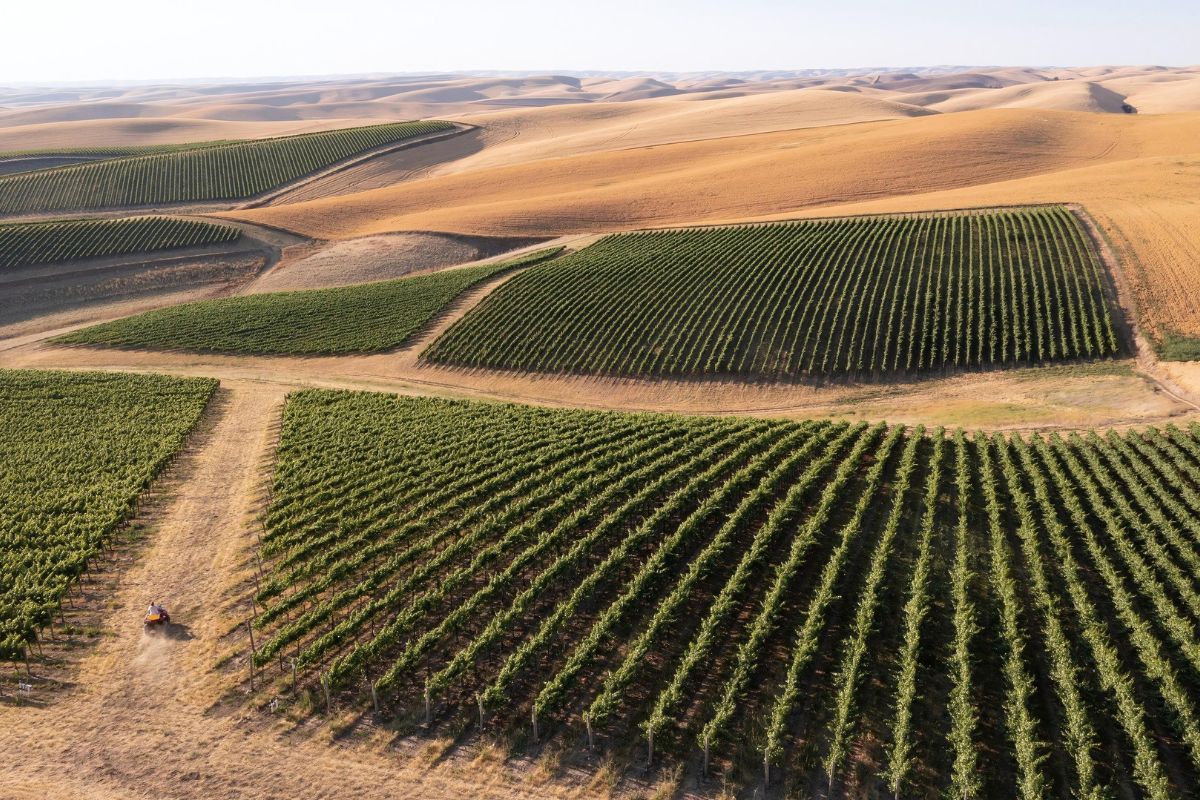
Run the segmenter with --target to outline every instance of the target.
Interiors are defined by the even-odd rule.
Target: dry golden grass
[[[770,132],[563,156],[477,169],[454,167],[454,171],[381,189],[305,203],[232,213],[237,218],[266,223],[329,239],[404,230],[435,230],[506,235],[568,233],[795,216],[886,212],[1041,202],[1078,202],[1093,214],[1127,265],[1139,307],[1153,337],[1165,331],[1200,335],[1200,305],[1190,300],[1200,272],[1200,113],[1141,116],[1019,109],[995,109],[829,127]],[[509,145],[495,144],[494,160]]]

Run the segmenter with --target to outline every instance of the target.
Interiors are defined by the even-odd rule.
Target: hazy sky
[[[271,76],[379,72],[502,70],[604,70],[687,71],[955,64],[992,65],[1194,64],[1200,61],[1200,0],[1008,0],[1004,2],[871,0],[810,2],[799,0],[597,0],[421,0],[415,3],[380,0],[206,0],[197,3],[178,0],[15,0],[4,5],[4,42],[0,50],[0,82]]]

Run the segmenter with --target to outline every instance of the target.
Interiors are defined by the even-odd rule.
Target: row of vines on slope
[[[1062,206],[998,211],[819,220],[612,235],[570,257],[517,277],[491,296],[439,339],[424,356],[432,362],[468,367],[649,377],[737,375],[783,380],[836,375],[867,376],[1110,356],[1119,350],[1098,259],[1078,220]]]
[[[75,331],[57,339],[63,343],[209,352],[300,355],[378,352],[402,346],[466,289],[512,270],[525,268],[556,256],[562,248],[546,248],[504,260],[368,284],[323,289],[254,294],[183,303]]]
[[[134,217],[106,220],[94,219],[0,225],[0,270],[74,261],[90,258],[136,254],[208,245],[232,243],[242,237],[238,228],[201,221],[166,217]]]
[[[116,529],[135,512],[139,495],[180,450],[218,384],[215,380],[147,375],[0,370],[0,549],[0,658],[19,659],[37,641],[38,631],[58,617],[64,594],[106,544]]]
[[[238,141],[57,167],[0,177],[0,214],[27,214],[178,203],[243,199],[253,197],[367,150],[434,133],[452,130],[453,124],[440,121],[417,121],[382,124],[266,139]]]
[[[499,730],[599,747],[637,746],[656,759],[701,754],[704,771],[836,796],[1182,796],[1200,778],[1200,640],[1200,572],[1200,430],[1167,429],[1100,436],[1005,437],[835,422],[788,422],[562,410],[361,393],[304,391],[289,399],[261,552],[268,568],[256,598],[256,664],[270,691],[289,692],[292,679],[317,702],[373,708],[386,716],[472,719]]]

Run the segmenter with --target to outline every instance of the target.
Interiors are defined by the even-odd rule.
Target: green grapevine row
[[[1080,222],[1063,207],[1045,207],[990,212],[837,219],[612,235],[569,257],[518,276],[489,297],[443,335],[423,355],[429,361],[465,367],[628,376],[748,376],[787,380],[818,376],[924,372],[1108,356],[1119,352],[1099,264]]]
[[[304,355],[362,353],[383,351],[399,347],[420,330],[459,294],[480,281],[554,257],[560,249],[549,248],[506,260],[393,280],[338,288],[244,295],[176,305],[75,331],[57,340],[64,343],[197,352]]]
[[[242,233],[236,228],[202,221],[165,217],[137,217],[107,220],[88,220],[0,225],[0,270],[12,268],[73,261],[96,257],[126,255],[238,241]]]
[[[1200,589],[1200,434],[1176,428],[1094,436],[1007,437],[816,421],[793,422],[597,412],[313,390],[290,397],[261,550],[269,571],[259,595],[257,664],[272,691],[288,691],[292,680],[314,700],[403,716],[422,709],[436,728],[445,717],[470,719],[602,748],[639,742],[667,759],[703,752],[703,766],[736,782],[821,788],[833,795],[1183,797],[1200,776],[1197,641]],[[1042,304],[1054,291],[1038,282]]]
[[[139,495],[181,448],[216,387],[216,381],[150,375],[48,372],[0,370],[0,561],[0,658],[19,659],[37,639],[38,631],[56,619],[65,593],[107,543],[115,530],[135,512]]]
[[[0,177],[0,214],[28,214],[251,198],[369,149],[452,128],[451,122],[420,121],[382,124],[266,139],[226,142],[56,167]]]

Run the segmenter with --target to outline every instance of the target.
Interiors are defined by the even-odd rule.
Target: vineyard
[[[443,726],[479,725],[521,741],[557,739],[570,748],[620,749],[637,759],[690,759],[705,772],[807,795],[1003,797],[1180,797],[1200,779],[1200,429],[1014,437],[830,422],[793,422],[562,410],[349,392],[303,391],[289,397],[261,550],[267,570],[257,593],[255,664],[270,693],[304,692],[315,706]]]
[[[139,217],[105,220],[84,220],[0,225],[0,269],[66,262],[96,257],[126,255],[238,241],[242,233],[236,228],[200,221],[161,217]]]
[[[468,287],[506,271],[525,267],[556,256],[562,248],[548,248],[504,261],[382,282],[337,288],[238,296],[178,305],[76,331],[56,340],[63,343],[206,352],[301,355],[377,352],[399,347]]]
[[[624,376],[742,376],[784,380],[837,375],[872,376],[1110,356],[1120,351],[1105,291],[1101,264],[1078,220],[1062,207],[985,212],[857,218],[611,235],[574,255],[516,277],[450,329],[425,355],[429,361],[457,366]]]
[[[211,140],[207,141],[167,144],[66,147],[0,151],[0,163],[11,161],[50,159],[57,157],[72,157],[90,160],[96,160],[172,152],[236,143],[236,140]]]
[[[419,136],[452,129],[452,123],[434,121],[383,124],[277,138],[219,143],[202,147],[184,147],[161,152],[57,167],[0,177],[0,213],[15,214],[52,212],[190,202],[245,199],[258,195],[364,151]]]
[[[73,581],[85,572],[90,559],[107,546],[114,531],[136,511],[138,496],[180,449],[216,387],[216,381],[149,375],[118,375],[0,370],[0,465],[0,642],[0,658],[19,659],[37,640],[39,630],[58,618],[64,597]]]

